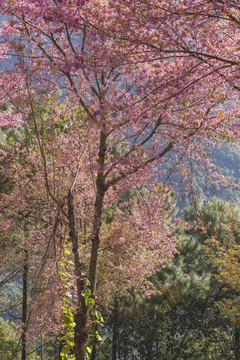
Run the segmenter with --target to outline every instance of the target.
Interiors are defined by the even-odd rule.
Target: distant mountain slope
[[[182,200],[178,198],[177,205],[180,209],[189,204],[194,197],[200,197],[204,201],[216,196],[227,201],[240,201],[240,190],[238,190],[229,186],[225,186],[218,184],[214,184],[210,178],[207,167],[205,172],[200,170],[193,165],[193,175],[188,177],[187,181],[189,188],[186,192],[186,184],[182,184],[180,176],[176,173],[172,175],[172,179],[175,184],[176,191],[182,193]],[[219,145],[217,150],[208,150],[211,154],[211,160],[216,167],[216,171],[230,177],[236,183],[240,183],[240,147],[227,143]],[[193,190],[194,186],[198,191]]]
[[[235,182],[238,183],[240,182],[240,149],[236,145],[226,144],[221,145],[217,150],[212,151],[211,155],[213,163],[216,165],[217,169],[221,169],[226,176],[230,176],[233,180],[235,177]],[[220,197],[221,199],[229,201],[230,200],[240,200],[240,191],[229,187],[225,187],[218,184],[214,186],[216,195]],[[205,196],[209,196],[206,192]]]

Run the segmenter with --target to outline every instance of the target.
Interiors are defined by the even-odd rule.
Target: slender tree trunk
[[[235,356],[235,360],[240,360],[240,324],[236,324],[235,329],[234,338]]]
[[[79,241],[76,227],[74,209],[74,204],[72,190],[70,188],[68,199],[68,214],[70,226],[70,238],[72,242],[72,248],[74,255],[74,261],[76,276],[78,299],[78,307],[74,315],[75,325],[74,332],[75,330],[74,339],[74,352],[76,360],[86,360],[86,349],[88,338],[88,326],[87,322],[89,310],[85,303],[85,299],[82,295],[82,291],[84,290],[83,265],[80,261],[79,254]],[[106,149],[106,141],[107,137],[103,131],[101,131],[98,159],[99,167],[96,182],[97,193],[94,208],[94,213],[92,237],[92,245],[89,266],[89,278],[91,289],[91,296],[94,297],[95,295],[97,275],[97,267],[98,253],[100,241],[101,215],[102,217],[103,201],[107,188],[104,183],[103,175],[104,171],[104,165]]]
[[[60,354],[61,354],[63,347],[63,342],[61,341],[59,341],[58,354],[58,360],[62,360],[62,358]]]
[[[96,343],[96,339],[95,337],[94,341],[91,354],[91,360],[96,360],[96,345],[95,341]]]
[[[115,299],[113,312],[112,323],[112,360],[117,360],[117,333],[118,325],[117,327],[118,313],[118,303],[116,299]]]
[[[76,280],[78,299],[78,306],[76,311],[74,315],[75,325],[74,332],[74,352],[76,360],[86,360],[86,349],[88,338],[87,318],[88,314],[88,309],[85,303],[85,300],[81,292],[84,290],[83,265],[80,260],[79,253],[79,242],[78,235],[76,227],[74,209],[74,203],[72,191],[70,188],[68,196],[68,214],[70,226],[70,231],[69,235],[72,243],[72,248],[74,256],[74,264],[75,268]]]
[[[43,360],[43,347],[44,347],[42,335],[41,333],[41,342],[40,355],[40,359]]]
[[[22,360],[26,360],[27,356],[26,351],[26,341],[27,321],[27,294],[28,278],[27,280],[28,272],[28,250],[24,249],[24,259],[23,272],[22,281],[23,285],[22,290],[23,297],[22,304],[22,328],[21,337],[22,351],[21,358]]]
[[[156,358],[158,358],[159,352],[159,342],[157,339],[156,346]]]
[[[100,242],[100,233],[103,204],[104,197],[107,190],[107,188],[104,182],[103,176],[104,172],[104,167],[106,148],[106,143],[107,137],[103,131],[101,131],[100,140],[99,152],[98,157],[98,161],[99,167],[96,182],[96,186],[97,190],[95,203],[94,206],[94,214],[92,236],[92,244],[90,260],[89,265],[89,279],[91,286],[91,291],[93,298],[96,290],[97,274],[97,269],[98,253]]]
[[[97,187],[97,194],[95,203],[94,222],[93,229],[92,244],[90,261],[89,266],[89,279],[91,287],[91,291],[92,297],[94,297],[96,291],[97,273],[98,251],[99,251],[100,239],[101,218],[103,205],[103,201],[105,193],[105,188],[102,184],[98,184]]]

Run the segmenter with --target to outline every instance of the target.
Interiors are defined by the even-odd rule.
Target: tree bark
[[[26,360],[27,356],[26,351],[26,341],[27,321],[27,304],[28,278],[27,280],[28,274],[28,250],[24,249],[24,257],[23,272],[22,281],[23,285],[22,290],[23,297],[22,304],[22,326],[21,339],[22,351],[21,358],[22,360]]]
[[[82,294],[82,292],[84,289],[84,284],[83,265],[80,260],[79,253],[79,242],[78,233],[76,227],[75,217],[74,210],[74,201],[72,191],[70,188],[68,196],[68,214],[70,226],[70,231],[69,235],[72,243],[72,249],[74,256],[74,264],[75,268],[76,282],[78,298],[78,305],[76,311],[74,315],[75,326],[74,331],[74,352],[76,360],[86,360],[86,349],[88,338],[87,318],[88,314],[88,309],[85,303],[85,299]]]
[[[118,304],[117,299],[115,299],[114,304],[113,314],[112,321],[112,360],[117,360],[117,331],[118,327],[117,323],[118,319]]]
[[[92,242],[91,253],[89,265],[89,279],[91,287],[91,291],[92,297],[94,297],[96,291],[97,273],[98,251],[99,251],[100,239],[101,218],[103,205],[103,201],[105,193],[105,188],[103,185],[99,184],[98,186],[97,184],[97,192],[95,204],[94,219]]]
[[[76,227],[74,209],[74,204],[72,190],[70,188],[68,198],[68,215],[70,226],[70,237],[72,244],[72,248],[74,256],[74,261],[76,276],[78,299],[78,306],[74,315],[75,325],[74,332],[75,330],[74,339],[74,352],[76,360],[86,360],[86,349],[88,338],[88,327],[87,322],[89,309],[85,302],[85,299],[82,294],[84,287],[83,265],[80,261],[79,254],[79,244],[78,233]],[[92,245],[89,266],[89,278],[91,289],[91,296],[94,297],[95,295],[97,275],[97,267],[98,253],[100,241],[100,236],[101,220],[104,196],[107,190],[107,188],[104,183],[103,177],[106,148],[106,141],[107,137],[105,133],[101,130],[98,158],[99,169],[97,174],[96,185],[97,190],[94,208],[94,213],[92,237]]]
[[[235,356],[235,360],[240,360],[240,325],[238,324],[236,324],[235,327],[234,340]]]
[[[106,148],[106,143],[107,137],[105,133],[101,130],[100,139],[100,143],[98,157],[98,161],[99,167],[97,175],[96,183],[96,187],[97,191],[96,194],[96,198],[94,206],[94,214],[92,236],[92,244],[90,260],[89,265],[89,281],[90,281],[92,297],[95,296],[97,276],[97,269],[98,253],[100,242],[100,235],[101,221],[103,205],[103,201],[107,190],[107,186],[105,184],[103,174],[104,176],[104,167]]]
[[[64,346],[64,345],[63,341],[59,341],[58,354],[58,360],[62,360],[62,359],[61,355],[60,355]],[[60,333],[60,337],[64,334]]]
[[[91,354],[91,360],[96,360],[96,345],[95,341],[96,343],[96,339],[95,337],[94,341]]]

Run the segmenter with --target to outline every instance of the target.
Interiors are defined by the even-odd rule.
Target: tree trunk
[[[41,333],[41,342],[40,355],[40,359],[43,360],[43,349],[44,345],[42,335]]]
[[[27,356],[26,351],[26,341],[27,321],[27,288],[28,282],[27,284],[28,268],[28,252],[25,248],[24,251],[24,259],[23,272],[22,281],[23,285],[22,290],[23,297],[22,304],[22,328],[21,337],[22,351],[21,358],[22,360],[26,360]]]
[[[64,345],[63,341],[59,341],[58,354],[58,360],[62,360],[62,359],[61,355],[60,355],[64,346]],[[60,333],[60,337],[64,334]]]
[[[91,360],[96,360],[96,342],[95,344],[96,340],[96,337],[95,337],[92,349],[91,356]]]
[[[238,324],[236,324],[235,329],[234,340],[235,356],[235,360],[240,360],[240,325]]]
[[[101,130],[100,138],[100,142],[98,158],[99,169],[97,174],[96,185],[97,190],[95,203],[94,206],[94,214],[92,236],[92,244],[90,260],[89,265],[89,279],[91,287],[91,292],[93,297],[95,296],[97,277],[97,269],[98,253],[100,242],[100,233],[103,204],[104,197],[107,190],[103,177],[104,173],[104,167],[106,148],[106,143],[107,137],[105,133]]]
[[[95,204],[94,220],[93,229],[92,243],[91,254],[89,265],[89,279],[91,287],[91,292],[93,298],[95,295],[96,290],[97,274],[97,268],[98,254],[100,242],[100,237],[101,219],[103,203],[104,196],[106,191],[105,190],[104,185],[103,187],[101,184],[97,186],[97,194]]]
[[[74,261],[76,276],[78,299],[78,307],[75,313],[74,318],[75,322],[74,347],[75,360],[86,360],[86,349],[88,338],[88,326],[87,322],[88,318],[88,306],[86,306],[85,299],[82,295],[84,287],[83,265],[80,261],[79,254],[79,241],[76,227],[74,211],[74,204],[72,190],[70,188],[68,199],[68,214],[70,226],[70,238],[72,242],[72,248],[74,255]],[[103,201],[107,188],[104,183],[103,175],[104,173],[104,165],[106,149],[106,141],[107,137],[103,131],[101,131],[98,159],[99,167],[96,182],[97,193],[94,208],[94,213],[92,237],[92,245],[89,266],[89,278],[91,289],[91,296],[94,297],[95,295],[97,275],[97,267],[98,253],[100,241],[100,236],[101,220],[103,205]]]
[[[70,226],[70,231],[69,235],[72,243],[72,248],[74,256],[74,264],[75,268],[76,282],[78,298],[78,306],[76,311],[74,315],[75,326],[74,331],[74,352],[76,360],[86,360],[86,349],[88,338],[87,318],[88,314],[88,309],[85,303],[85,299],[82,294],[82,292],[84,289],[84,284],[83,265],[80,261],[79,252],[79,242],[78,235],[76,227],[74,209],[74,204],[72,191],[70,188],[68,196],[68,214]]]
[[[118,314],[118,303],[116,299],[115,298],[114,305],[112,320],[112,360],[117,360],[117,332],[118,324],[117,326]]]

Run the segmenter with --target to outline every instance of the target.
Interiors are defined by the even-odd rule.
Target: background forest
[[[4,360],[147,360],[240,359],[240,272],[239,137],[239,99],[240,5],[234,0],[207,1],[121,0],[0,0],[1,23],[0,42],[0,278],[0,358]]]

